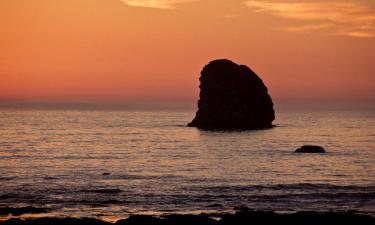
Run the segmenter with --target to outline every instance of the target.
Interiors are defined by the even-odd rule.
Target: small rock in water
[[[325,153],[325,149],[324,148],[320,146],[310,145],[305,145],[295,150],[295,153]]]

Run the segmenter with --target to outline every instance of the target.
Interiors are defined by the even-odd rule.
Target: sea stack
[[[200,98],[198,101],[198,110],[194,119],[188,126],[204,129],[220,129],[224,130],[245,129],[263,129],[272,127],[272,122],[275,118],[272,100],[264,83],[250,68],[244,65],[239,65],[229,60],[223,59],[219,59],[211,62],[202,69],[200,80]]]

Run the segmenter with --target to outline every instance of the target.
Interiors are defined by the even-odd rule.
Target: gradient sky
[[[296,1],[288,0],[134,0],[0,0],[0,102],[24,101],[37,102],[109,102],[152,101],[196,101],[199,93],[199,72],[212,59],[227,58],[250,67],[263,79],[276,102],[290,101],[315,102],[375,102],[375,0],[363,0]]]

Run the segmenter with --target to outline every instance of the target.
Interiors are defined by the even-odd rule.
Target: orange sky
[[[123,102],[144,100],[167,101],[196,101],[199,91],[199,74],[202,67],[212,59],[227,58],[250,67],[262,77],[275,101],[306,101],[375,102],[375,0],[324,1],[254,0],[0,0],[0,102],[24,101],[37,102]]]

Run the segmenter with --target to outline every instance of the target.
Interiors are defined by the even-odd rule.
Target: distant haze
[[[199,77],[202,67],[213,59],[227,58],[250,67],[262,78],[275,102],[360,102],[375,103],[375,0],[289,1],[279,0],[259,1],[235,0],[231,1],[203,0],[62,0],[0,0],[0,103],[19,102],[106,102],[115,103],[138,102],[195,102],[199,93]]]

